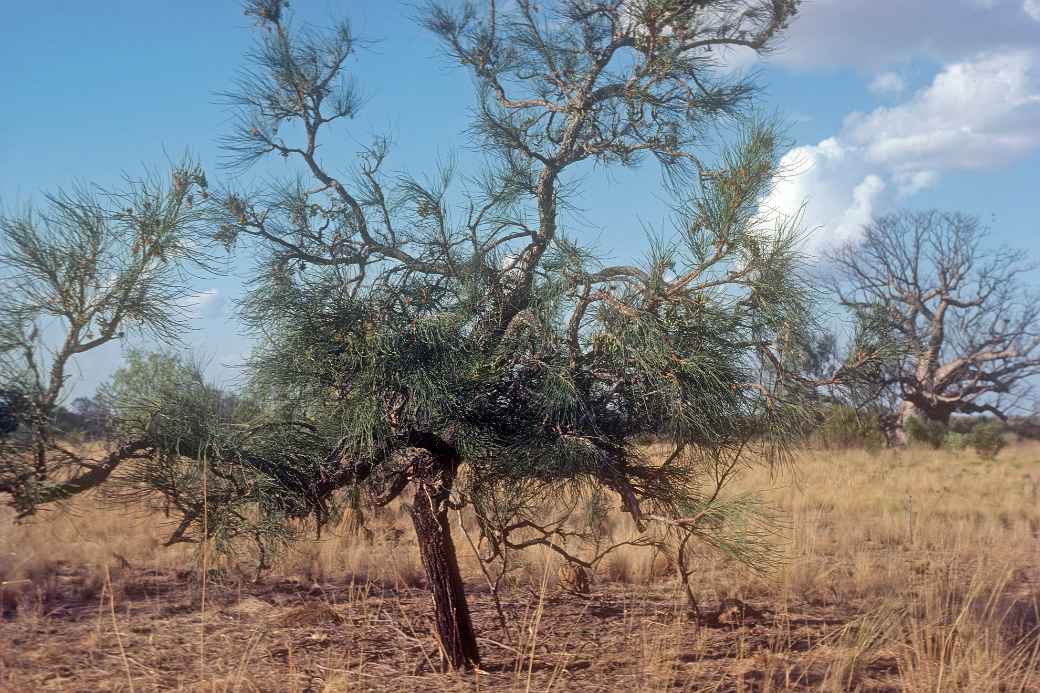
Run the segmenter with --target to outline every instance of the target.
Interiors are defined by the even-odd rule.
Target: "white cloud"
[[[759,54],[753,49],[741,46],[734,46],[721,49],[721,55],[716,56],[720,62],[720,66],[723,71],[727,73],[740,73],[745,72],[750,68],[757,64],[759,60]]]
[[[200,318],[216,318],[222,314],[225,302],[225,297],[219,289],[211,288],[187,296],[181,302],[182,307],[186,309],[191,317]]]
[[[809,250],[814,251],[826,242],[842,241],[854,237],[871,217],[889,204],[889,187],[881,176],[868,170],[861,162],[857,151],[847,148],[835,138],[829,138],[816,145],[798,147],[787,153],[781,161],[782,175],[776,180],[772,191],[763,204],[765,216],[790,216],[799,212],[804,204],[804,223],[812,234],[809,239]]]
[[[905,91],[906,85],[902,77],[893,72],[884,72],[876,76],[869,85],[869,89],[874,93],[880,95],[895,95],[900,94]]]
[[[1003,165],[1021,156],[1040,144],[1040,85],[1037,80],[1037,57],[1023,50],[1008,53],[984,54],[974,60],[952,64],[943,69],[929,85],[903,104],[878,109],[868,114],[854,113],[847,117],[841,138],[862,149],[869,160],[901,171],[985,169]]]
[[[915,0],[911,3],[892,0],[815,0],[803,4],[776,52],[769,60],[782,66],[809,69],[847,66],[875,72],[923,58],[942,63],[965,60],[980,52],[995,49],[1032,48],[1040,43],[1040,33],[1036,24],[1023,20],[1023,10],[1031,15],[1040,8],[1040,0]]]
[[[911,196],[916,193],[936,185],[939,179],[939,175],[936,171],[930,170],[919,170],[917,171],[896,171],[893,176],[898,188],[899,196],[903,198]]]
[[[1035,21],[1040,22],[1040,0],[1023,0],[1022,10]]]
[[[885,212],[901,200],[936,184],[945,172],[994,169],[1023,158],[1040,147],[1040,60],[1035,54],[1017,49],[1002,53],[989,53],[946,66],[929,85],[898,105],[848,115],[839,133],[814,145],[798,147],[787,154],[782,161],[784,169],[765,205],[767,212],[793,214],[805,203],[805,224],[818,231],[810,240],[810,250],[854,236],[873,215]]]

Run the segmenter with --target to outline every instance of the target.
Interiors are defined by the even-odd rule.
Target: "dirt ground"
[[[620,584],[600,586],[588,597],[564,592],[555,595],[513,594],[504,599],[511,620],[522,632],[503,633],[488,590],[473,589],[471,605],[484,652],[480,671],[467,674],[437,674],[437,654],[429,620],[430,599],[423,589],[380,589],[348,584],[305,585],[294,579],[261,584],[221,584],[219,575],[207,587],[203,611],[202,592],[195,577],[144,571],[120,575],[121,595],[111,600],[107,588],[91,600],[76,599],[84,578],[71,571],[56,577],[66,588],[52,591],[36,614],[9,614],[0,627],[0,685],[6,691],[155,691],[178,690],[275,691],[370,690],[374,691],[505,690],[617,691],[622,690],[733,691],[777,688],[815,690],[833,676],[833,652],[856,617],[853,607],[805,607],[747,617],[741,624],[702,626],[685,617],[682,601],[670,586],[634,589]],[[897,691],[895,657],[876,654],[850,672],[851,682],[862,691]]]

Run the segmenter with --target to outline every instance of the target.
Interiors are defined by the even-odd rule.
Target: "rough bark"
[[[410,513],[417,537],[421,560],[427,575],[428,584],[433,596],[437,631],[442,650],[442,666],[453,669],[472,668],[479,664],[480,656],[459,568],[455,546],[451,534],[448,513],[448,501],[455,472],[455,465],[452,461],[434,460],[429,470],[416,479],[416,489]]]

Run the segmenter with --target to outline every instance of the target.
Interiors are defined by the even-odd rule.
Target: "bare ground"
[[[293,579],[263,584],[209,584],[203,611],[202,593],[192,576],[142,571],[119,576],[123,592],[116,602],[105,589],[93,600],[76,599],[86,578],[71,571],[56,577],[65,583],[65,592],[52,590],[37,613],[12,615],[1,625],[0,684],[9,691],[208,690],[274,691],[367,690],[406,691],[447,690],[560,690],[585,691],[648,690],[759,690],[770,685],[793,690],[815,690],[833,675],[834,652],[856,615],[853,607],[809,606],[771,611],[740,625],[707,627],[686,618],[681,600],[668,585],[635,590],[621,584],[606,585],[588,597],[565,593],[540,598],[535,594],[512,594],[506,601],[512,622],[525,632],[503,634],[488,590],[473,589],[471,602],[485,657],[478,673],[438,674],[436,643],[430,635],[429,598],[424,590],[327,583],[308,587]],[[850,681],[863,691],[899,690],[897,657],[875,653],[852,672]]]
[[[635,588],[619,584],[601,586],[591,596],[512,594],[504,600],[513,632],[503,632],[488,590],[472,589],[471,602],[485,657],[478,673],[438,674],[436,643],[430,635],[429,597],[423,589],[339,583],[307,586],[297,579],[227,585],[215,574],[204,596],[195,574],[126,569],[118,576],[121,593],[116,600],[105,585],[93,599],[79,599],[91,575],[59,570],[46,597],[29,613],[9,613],[0,627],[0,687],[9,691],[156,691],[179,690],[275,691],[376,690],[380,691],[529,690],[594,691],[643,690],[703,691],[818,690],[902,691],[904,655],[897,649],[866,649],[856,662],[858,632],[868,626],[861,604],[785,605],[756,604],[764,613],[741,624],[708,628],[689,619],[675,590],[666,584]],[[1021,572],[1018,588],[1024,606],[1036,592],[1035,577]],[[1023,608],[1022,635],[1037,626]]]

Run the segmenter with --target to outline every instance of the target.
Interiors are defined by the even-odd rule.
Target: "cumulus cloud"
[[[197,318],[216,318],[222,314],[225,302],[225,296],[219,289],[211,288],[206,290],[194,293],[184,298],[181,303],[191,316]]]
[[[876,76],[869,85],[869,89],[874,93],[880,95],[893,95],[900,94],[905,91],[906,85],[902,77],[893,72],[884,72]]]
[[[856,150],[843,144],[836,138],[829,138],[816,145],[798,147],[787,153],[780,162],[782,173],[774,183],[773,190],[763,203],[763,211],[767,217],[789,217],[802,211],[804,204],[804,223],[812,233],[809,239],[809,251],[818,250],[825,240],[831,242],[841,241],[854,237],[876,212],[888,205],[890,192],[884,179],[864,166]]]
[[[1038,82],[1036,57],[1024,50],[1009,53],[985,54],[973,60],[949,65],[938,74],[930,85],[917,93],[908,102],[892,107],[880,108],[868,114],[855,113],[846,118],[842,138],[861,149],[871,162],[893,166],[901,171],[983,169],[1007,164],[1040,144],[1040,86]]]
[[[839,133],[814,145],[798,147],[787,154],[782,161],[782,172],[764,205],[767,213],[791,215],[805,205],[805,223],[817,232],[810,238],[810,250],[855,236],[866,221],[916,193],[935,185],[945,172],[996,169],[1023,158],[1040,147],[1040,62],[1036,55],[1021,49],[997,53],[987,53],[944,67],[930,84],[899,104],[847,116]]]
[[[769,60],[782,66],[808,69],[847,66],[874,72],[923,58],[942,63],[962,61],[984,50],[1035,47],[1040,41],[1040,30],[1035,22],[1024,21],[1023,13],[1040,15],[1040,0],[915,0],[911,2],[896,2],[892,0],[815,0],[804,4],[779,48]]]
[[[1024,0],[1022,7],[1023,11],[1034,20],[1040,23],[1040,0]]]

